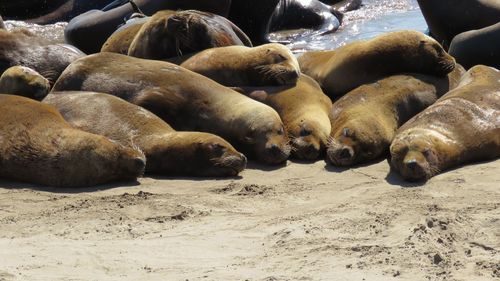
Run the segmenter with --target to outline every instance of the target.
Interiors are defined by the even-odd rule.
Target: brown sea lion
[[[279,114],[283,122],[291,140],[292,150],[292,156],[305,160],[316,160],[325,150],[331,128],[329,116],[332,106],[332,102],[322,91],[316,81],[309,77],[302,74],[295,85],[290,86],[239,88],[238,90],[249,96],[274,108]]]
[[[71,19],[65,29],[65,36],[66,42],[75,46],[88,54],[99,52],[107,38],[123,23],[124,19],[129,17],[135,12],[135,8],[126,0],[116,0],[102,10],[92,10],[75,17]],[[140,10],[146,15],[153,15],[155,12],[163,10],[185,10],[192,9],[209,12],[224,16],[228,14],[230,4],[232,0],[170,0],[166,1],[156,0],[133,0]]]
[[[89,92],[53,92],[42,101],[56,107],[70,124],[79,129],[92,133],[105,136],[124,145],[133,145],[139,148],[146,156],[146,173],[173,175],[204,176],[235,176],[244,169],[246,164],[246,158],[223,139],[213,134],[197,132],[177,132],[160,118],[141,107],[125,101],[117,97],[106,94]]]
[[[0,177],[37,184],[61,187],[89,186],[114,181],[134,180],[143,173],[145,165],[144,155],[138,150],[124,147],[102,136],[92,134],[72,128],[53,107],[21,96],[7,95],[1,94],[0,99],[0,111],[2,115],[0,119],[0,130],[2,134],[0,141]]]
[[[249,38],[237,27],[228,20],[223,17],[210,13],[192,10],[182,11],[177,12],[168,10],[155,13],[141,28],[134,38],[128,50],[128,55],[141,58],[162,60],[167,58],[195,52],[216,47],[236,45],[243,45],[252,46]]]
[[[388,77],[371,84],[363,85],[351,91],[338,100],[333,106],[332,115],[332,131],[327,150],[327,160],[335,166],[349,166],[362,163],[376,159],[387,154],[391,143],[398,128],[413,116],[432,104],[441,96],[458,85],[461,76],[466,71],[458,65],[447,77],[438,77],[419,74],[401,74]]]
[[[0,15],[0,29],[6,29],[6,27],[2,17]]]
[[[171,63],[136,58],[113,53],[100,53],[79,59],[68,67],[54,86],[54,91],[75,90],[94,91],[112,94],[149,110],[170,124],[177,130],[202,131],[216,134],[224,138],[250,158],[256,159],[271,164],[284,162],[289,157],[289,150],[288,139],[279,115],[270,107],[220,85],[212,80]]]
[[[102,46],[101,52],[112,52],[127,55],[130,46],[135,37],[141,28],[141,27],[150,19],[146,17],[129,21],[114,32],[105,42]]]
[[[210,78],[226,86],[238,87],[245,86],[267,86],[290,85],[296,82],[300,74],[299,66],[295,57],[288,48],[280,44],[275,43],[271,43],[251,48],[243,46],[233,46],[209,49],[201,52],[191,57],[182,63],[181,66]]]
[[[366,41],[360,41],[351,43],[332,51],[323,51],[307,52],[301,55],[298,60],[302,72],[310,76],[320,84],[324,92],[331,98],[340,96],[361,85],[372,82],[390,75],[407,72],[443,76],[452,71],[455,65],[454,59],[444,51],[442,47],[433,39],[418,31],[399,31],[381,35]]]
[[[407,180],[426,180],[442,171],[469,162],[500,158],[500,71],[493,68],[479,65],[470,69],[462,79],[458,87],[442,97],[433,105],[411,119],[399,129],[390,147],[391,157],[391,166]]]
[[[50,89],[50,85],[49,81],[34,70],[30,68],[22,66],[15,66],[7,69],[0,77],[0,93],[5,93],[15,95],[19,95],[38,100],[42,99],[49,93]]]
[[[10,32],[6,30],[0,29],[0,73],[3,73],[7,68],[18,65],[25,66],[30,68],[36,71],[53,83],[57,80],[61,72],[73,61],[85,55],[75,48],[65,44],[54,44],[46,40],[36,36],[27,30],[18,30]]]

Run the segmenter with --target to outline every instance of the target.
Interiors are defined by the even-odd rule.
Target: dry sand
[[[56,190],[2,182],[0,190],[0,280],[306,280],[492,280],[500,278],[500,160],[471,165],[438,175],[423,186],[410,186],[390,172],[386,161],[348,170],[333,169],[321,161],[312,164],[288,163],[287,167],[265,171],[255,165],[251,166],[235,179],[212,180],[142,178],[139,185],[101,187],[92,189]]]

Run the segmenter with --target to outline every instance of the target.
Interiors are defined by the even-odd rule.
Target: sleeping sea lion
[[[332,131],[327,150],[327,160],[335,166],[350,166],[370,161],[386,155],[393,138],[398,128],[413,116],[432,104],[441,96],[458,85],[461,77],[466,71],[461,67],[457,67],[446,77],[438,77],[420,74],[401,74],[388,77],[371,84],[363,85],[351,91],[338,100],[333,106],[331,117],[332,125]]]
[[[118,0],[103,11],[99,10],[92,10],[73,18],[68,24],[65,29],[65,36],[66,42],[75,46],[88,54],[99,52],[103,44],[110,35],[122,24],[124,19],[127,18],[135,12],[134,7],[125,0]],[[192,9],[209,12],[220,15],[227,16],[231,0],[171,0],[166,1],[150,0],[133,0],[140,10],[146,15],[151,15],[162,10],[187,10]]]
[[[36,36],[30,32],[23,29],[10,32],[6,30],[0,29],[0,56],[0,73],[3,73],[7,68],[19,65],[31,68],[39,73],[46,78],[52,83],[56,81],[60,74],[70,63],[79,58],[85,56],[82,52],[71,46],[64,44],[54,44],[49,41]]]
[[[89,92],[53,92],[42,101],[58,108],[65,120],[78,129],[92,133],[105,136],[123,145],[134,146],[138,148],[146,155],[146,173],[169,175],[210,176],[235,176],[245,168],[246,162],[245,156],[234,149],[228,142],[213,134],[197,132],[177,132],[160,118],[143,108],[125,101],[117,97],[106,94]]]
[[[454,59],[444,51],[442,47],[433,39],[417,31],[398,31],[381,35],[369,40],[350,43],[332,51],[323,51],[307,52],[301,55],[298,59],[301,71],[316,80],[321,86],[324,92],[331,98],[340,96],[361,85],[372,82],[390,75],[407,72],[443,76],[452,71],[455,65]]]
[[[252,46],[249,38],[237,27],[225,18],[211,13],[191,10],[177,12],[171,11],[160,11],[155,14],[144,23],[133,39],[128,50],[128,55],[141,58],[153,59],[160,60],[181,55],[200,51],[211,48],[235,45],[239,45]]]
[[[49,93],[50,89],[50,85],[49,81],[34,70],[27,67],[21,66],[15,66],[7,69],[0,77],[0,93],[4,93],[8,94],[24,96],[32,99],[41,100]]]
[[[283,122],[287,132],[291,140],[292,152],[292,156],[298,159],[307,160],[316,160],[325,150],[331,130],[331,125],[329,117],[332,106],[332,102],[322,91],[316,81],[309,77],[302,74],[295,85],[268,87],[246,87],[238,88],[238,91],[242,92],[247,95],[274,108],[279,114]]]
[[[75,129],[66,122],[56,109],[49,105],[20,96],[0,94],[0,112],[2,116],[0,120],[0,130],[2,134],[0,141],[0,177],[3,178],[56,187],[71,187],[97,185],[114,181],[130,181],[134,180],[143,173],[145,165],[144,155],[138,150],[125,147],[113,142],[106,138]]]
[[[251,99],[219,84],[210,79],[173,64],[160,61],[147,60],[106,52],[85,57],[76,61],[67,68],[54,86],[53,91],[75,90],[92,91],[112,94],[149,110],[173,126],[177,130],[202,131],[216,134],[227,140],[239,150],[249,157],[266,163],[275,164],[285,162],[289,155],[288,138],[278,113],[268,106]]]
[[[469,162],[493,159],[500,157],[500,90],[500,71],[493,68],[479,65],[470,69],[462,79],[458,87],[442,97],[433,105],[411,119],[399,129],[390,147],[391,159],[391,167],[400,173],[402,177],[408,180],[427,180],[442,171]]]
[[[192,56],[182,63],[181,66],[210,78],[223,85],[235,87],[248,86],[273,86],[294,84],[297,80],[300,74],[299,66],[295,57],[288,48],[280,44],[275,43],[271,43],[251,48],[243,46],[233,46],[209,49],[201,52]]]

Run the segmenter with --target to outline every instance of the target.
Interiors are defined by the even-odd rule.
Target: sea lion
[[[427,180],[442,171],[468,162],[494,159],[500,157],[500,91],[500,73],[497,69],[479,65],[470,69],[462,79],[458,87],[442,97],[433,105],[411,119],[399,129],[390,147],[391,159],[391,167],[400,173],[404,179],[417,181]]]
[[[38,100],[42,100],[50,91],[50,84],[48,80],[44,77],[34,70],[30,68],[21,66],[15,66],[7,69],[0,77],[0,93],[5,93],[15,95],[19,95]]]
[[[53,0],[49,1],[45,0],[30,0],[26,1],[1,1],[0,6],[0,10],[7,20],[21,20],[38,24],[50,24],[63,21],[67,21],[76,16],[91,9],[99,9],[105,6],[110,0]]]
[[[249,38],[237,27],[228,20],[223,17],[210,13],[192,10],[178,12],[172,11],[160,11],[154,14],[141,28],[135,36],[128,50],[128,55],[141,58],[160,60],[180,55],[217,47],[236,45],[241,45],[252,46]]]
[[[3,73],[7,68],[18,65],[25,66],[30,68],[36,71],[46,78],[52,83],[56,81],[62,71],[73,61],[85,55],[82,52],[71,46],[64,44],[54,44],[49,41],[36,36],[30,32],[23,29],[10,32],[6,30],[0,29],[0,56],[0,73]]]
[[[19,96],[0,94],[0,111],[2,115],[0,119],[0,130],[2,134],[0,141],[0,177],[37,184],[60,187],[71,187],[95,185],[115,181],[129,181],[134,180],[143,173],[145,164],[144,155],[138,150],[125,147],[111,141],[105,137],[92,134],[72,128],[52,106]]]
[[[332,125],[332,131],[327,150],[327,161],[337,166],[350,166],[376,159],[387,154],[392,140],[398,128],[413,116],[432,104],[441,96],[458,85],[461,75],[466,71],[461,67],[457,67],[446,77],[438,77],[420,74],[401,74],[388,77],[371,84],[363,85],[351,91],[338,100],[333,106],[331,117]]]
[[[340,12],[346,12],[355,10],[360,8],[362,4],[362,0],[319,0],[323,3],[328,5],[332,5],[332,8]]]
[[[125,24],[112,33],[110,37],[105,41],[101,48],[101,52],[112,52],[127,55],[130,46],[135,37],[140,30],[143,25],[149,20],[149,17],[146,17],[138,19],[130,20]]]
[[[369,40],[350,43],[332,51],[323,51],[307,52],[301,55],[298,59],[301,71],[316,80],[321,86],[324,92],[331,98],[338,97],[363,84],[369,83],[393,74],[409,72],[443,76],[452,71],[455,65],[454,59],[444,51],[442,47],[433,39],[417,31],[398,31],[381,35]]]
[[[117,96],[151,111],[178,130],[201,131],[213,133],[224,138],[248,157],[270,164],[282,163],[288,158],[289,152],[288,138],[278,113],[268,106],[251,99],[219,84],[210,79],[173,64],[160,61],[147,60],[106,52],[81,58],[67,68],[54,86],[53,91],[76,90],[102,92]]]
[[[68,24],[65,29],[65,36],[66,42],[73,45],[88,54],[99,52],[103,44],[110,35],[123,23],[123,19],[128,17],[134,13],[134,7],[127,2],[118,0],[105,11],[97,10],[92,10],[73,18]],[[192,9],[209,12],[223,16],[227,15],[229,10],[230,0],[171,0],[167,1],[149,0],[134,0],[140,10],[146,15],[151,15],[158,11],[165,10],[187,10]]]
[[[271,43],[251,48],[243,46],[231,46],[211,49],[203,51],[191,57],[182,63],[181,66],[210,78],[223,85],[236,87],[245,86],[273,86],[294,84],[297,80],[300,74],[299,66],[295,57],[288,48],[280,44],[275,43]]]
[[[330,33],[335,31],[339,28],[342,18],[342,13],[336,11],[331,7],[322,3],[317,0],[255,0],[251,1],[245,0],[232,0],[228,18],[245,32],[254,44],[258,45],[271,42],[269,33],[274,31],[296,29],[308,29],[304,35],[318,35]],[[289,38],[288,41],[293,40],[298,38]]]
[[[305,160],[316,160],[320,155],[324,153],[331,129],[331,125],[329,116],[332,106],[332,102],[322,91],[316,81],[309,77],[302,74],[295,85],[271,87],[262,87],[240,88],[237,90],[247,95],[274,108],[279,114],[283,122],[287,132],[291,140],[292,152],[292,156],[298,159]]]
[[[450,43],[455,36],[466,31],[484,28],[497,23],[500,21],[500,2],[496,0],[418,0],[418,3],[431,32],[432,36],[447,49]]]
[[[497,24],[477,30],[473,30],[461,33],[454,37],[450,44],[449,53],[455,58],[457,62],[461,64],[466,68],[470,68],[475,65],[479,64],[500,68],[500,39],[500,20]]]
[[[92,133],[105,136],[124,145],[133,145],[140,149],[146,156],[146,173],[169,175],[210,176],[235,176],[245,168],[246,162],[245,156],[234,149],[228,142],[213,134],[197,132],[177,132],[160,118],[143,108],[125,101],[117,97],[106,94],[89,92],[53,92],[42,101],[58,108],[65,120],[78,129]]]

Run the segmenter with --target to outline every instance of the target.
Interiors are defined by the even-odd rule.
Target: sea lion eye
[[[222,154],[224,147],[222,145],[218,144],[210,144],[210,146],[209,146],[212,151],[217,154]]]
[[[279,62],[286,61],[287,59],[284,55],[280,54],[277,54],[276,57],[276,61]]]

